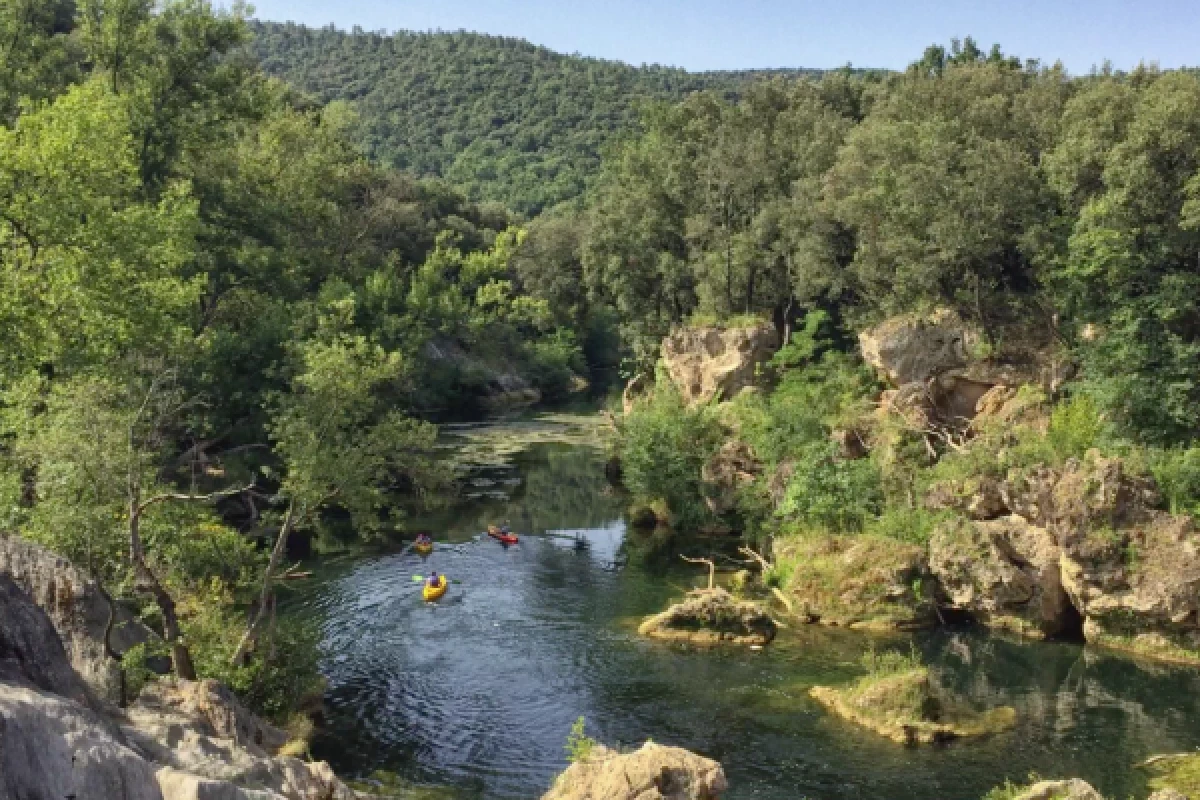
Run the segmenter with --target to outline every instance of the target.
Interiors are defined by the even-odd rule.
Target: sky
[[[557,51],[624,61],[632,64],[659,63],[694,70],[799,67],[831,68],[846,65],[900,69],[919,58],[925,46],[971,35],[985,49],[998,42],[1007,54],[1050,62],[1060,61],[1073,73],[1083,73],[1109,59],[1117,69],[1128,69],[1145,60],[1166,68],[1200,65],[1200,0],[755,0],[390,0],[251,0],[258,18],[320,26],[332,23],[347,30],[356,24],[366,30],[467,30],[523,38]]]

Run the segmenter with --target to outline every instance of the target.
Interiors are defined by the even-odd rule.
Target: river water
[[[1143,663],[1076,645],[1025,643],[968,629],[886,638],[811,627],[790,627],[768,648],[699,650],[642,640],[635,625],[704,577],[654,557],[653,537],[626,531],[620,498],[607,489],[591,416],[541,415],[520,420],[450,428],[443,437],[448,455],[466,475],[469,498],[410,524],[434,530],[438,548],[428,558],[404,551],[327,557],[287,604],[288,613],[306,616],[322,629],[328,723],[314,745],[316,755],[351,777],[385,769],[417,784],[450,787],[457,798],[538,798],[565,764],[564,742],[574,720],[585,717],[588,734],[607,744],[633,746],[647,739],[678,745],[720,760],[732,785],[729,798],[839,798],[968,800],[1011,778],[1080,776],[1117,799],[1143,790],[1145,776],[1132,765],[1152,754],[1200,747],[1200,672]],[[914,644],[951,686],[982,706],[1012,704],[1020,714],[1017,729],[988,739],[919,749],[898,746],[826,714],[805,694],[812,685],[845,683],[860,674],[859,659],[868,646],[908,648]],[[441,603],[425,604],[412,577],[433,568],[456,581]],[[478,534],[488,522],[505,519],[523,536],[517,546],[505,547]]]

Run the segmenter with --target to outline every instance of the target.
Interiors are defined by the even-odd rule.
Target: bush
[[[1148,450],[1144,453],[1149,471],[1160,489],[1166,508],[1173,513],[1200,516],[1200,447],[1192,447],[1163,450]]]
[[[1046,438],[1048,444],[1060,462],[1070,458],[1082,458],[1087,451],[1099,444],[1106,431],[1106,427],[1096,403],[1089,395],[1079,395],[1055,406],[1052,411]]]
[[[883,496],[878,468],[870,459],[844,460],[836,458],[836,446],[827,440],[804,448],[795,461],[795,469],[779,507],[779,514],[807,524],[838,532],[860,531],[882,511]]]
[[[654,393],[620,422],[620,455],[624,484],[637,497],[646,501],[661,500],[665,502],[673,523],[686,528],[700,523],[709,515],[704,501],[701,473],[704,465],[722,444],[723,432],[714,411],[705,405],[689,409],[672,386],[661,383]]]
[[[579,716],[573,725],[567,738],[565,747],[569,761],[575,763],[587,760],[596,746],[596,741],[585,734],[585,717]]]

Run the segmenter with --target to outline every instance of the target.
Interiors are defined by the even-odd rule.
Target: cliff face
[[[722,400],[732,399],[743,388],[754,385],[757,368],[772,356],[779,347],[779,337],[773,325],[765,323],[756,326],[731,328],[707,327],[679,329],[662,342],[662,358],[672,381],[689,404],[706,402],[719,395]]]
[[[75,800],[353,800],[358,796],[338,780],[325,763],[309,763],[277,754],[287,735],[242,708],[229,690],[213,682],[163,681],[151,684],[130,708],[118,711],[87,683],[73,664],[83,664],[97,689],[108,687],[103,643],[91,639],[87,622],[95,612],[92,588],[72,566],[9,536],[3,543],[9,559],[0,571],[0,800],[71,797]],[[37,598],[49,608],[44,609],[19,585],[11,565],[17,565],[23,583],[42,588]],[[56,621],[71,635],[70,655],[56,627]],[[21,551],[23,560],[11,555]]]

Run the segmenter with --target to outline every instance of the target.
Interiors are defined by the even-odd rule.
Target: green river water
[[[411,527],[434,530],[438,548],[427,558],[403,550],[323,557],[314,576],[287,601],[288,613],[310,617],[322,630],[327,720],[313,750],[347,776],[362,776],[384,769],[414,783],[450,787],[459,798],[537,798],[566,764],[564,741],[575,718],[586,717],[588,734],[610,745],[635,746],[646,739],[678,745],[722,761],[732,786],[727,798],[843,798],[968,800],[1011,778],[1080,776],[1113,798],[1143,791],[1145,776],[1133,765],[1150,754],[1200,747],[1200,672],[1139,662],[1077,645],[1025,643],[966,628],[889,638],[811,627],[790,627],[768,648],[699,650],[642,640],[635,624],[705,578],[696,570],[648,556],[654,542],[625,529],[622,500],[607,487],[595,434],[598,417],[551,414],[447,428],[442,441],[466,479],[467,497],[444,511],[411,520]],[[913,642],[949,684],[980,705],[1012,704],[1020,716],[1015,730],[983,740],[916,749],[894,744],[824,713],[806,694],[810,686],[842,684],[861,674],[859,659],[868,646],[908,648]],[[411,576],[433,568],[457,580],[441,603],[425,605]],[[506,547],[479,535],[487,522],[507,518],[522,535],[520,545]]]

